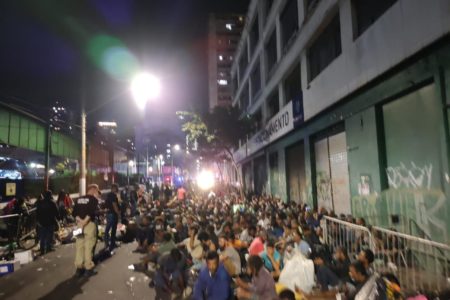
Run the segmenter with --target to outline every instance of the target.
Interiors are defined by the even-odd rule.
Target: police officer
[[[73,211],[73,215],[76,219],[77,227],[82,229],[82,233],[76,237],[76,257],[75,255],[76,276],[82,276],[83,274],[88,277],[96,274],[94,270],[95,265],[93,262],[93,253],[97,238],[97,230],[95,222],[95,216],[98,209],[98,202],[97,198],[99,195],[99,187],[95,184],[90,184],[87,189],[87,195],[83,196],[76,200]]]

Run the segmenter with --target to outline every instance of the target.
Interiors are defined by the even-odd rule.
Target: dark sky
[[[245,12],[248,6],[248,0],[94,0],[0,0],[0,98],[5,99],[24,99],[8,101],[22,105],[39,114],[43,114],[57,100],[74,111],[78,116],[82,98],[86,101],[87,110],[97,110],[88,116],[91,121],[116,119],[124,132],[143,120],[154,125],[168,127],[176,111],[182,109],[205,109],[207,98],[207,64],[206,60],[207,30],[207,17],[209,12]],[[133,66],[155,74],[162,80],[162,90],[160,99],[149,106],[145,115],[139,113],[129,93],[129,77],[126,72]],[[110,61],[98,54],[101,50],[113,48],[118,50]],[[116,57],[124,58],[122,63],[117,62]]]

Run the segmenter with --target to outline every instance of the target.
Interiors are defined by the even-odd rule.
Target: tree
[[[186,133],[189,143],[197,143],[200,155],[208,160],[218,163],[227,160],[231,162],[238,175],[240,185],[241,197],[243,193],[242,189],[243,183],[236,161],[233,154],[233,149],[237,148],[240,140],[244,140],[252,129],[252,121],[249,115],[242,116],[240,111],[234,107],[223,107],[217,106],[213,111],[203,115],[194,112],[182,111],[176,113],[185,121],[182,126],[182,131]]]

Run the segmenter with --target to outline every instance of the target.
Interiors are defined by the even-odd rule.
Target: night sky
[[[248,0],[102,0],[0,0],[0,96],[2,100],[24,106],[38,114],[45,115],[51,105],[57,100],[79,115],[81,100],[85,99],[87,110],[92,112],[89,116],[90,123],[100,120],[115,120],[119,122],[121,132],[128,131],[141,121],[163,127],[169,127],[175,117],[175,111],[182,109],[206,110],[207,104],[207,18],[209,12],[245,12],[248,6]],[[161,98],[148,106],[145,115],[139,113],[129,93],[129,74],[137,69],[148,71],[159,77],[162,83]],[[112,51],[104,53],[105,48]]]

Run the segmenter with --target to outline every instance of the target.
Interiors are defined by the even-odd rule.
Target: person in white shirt
[[[257,225],[261,226],[262,228],[267,230],[269,227],[271,223],[270,217],[269,213],[265,213],[260,217],[262,218],[258,221]]]

